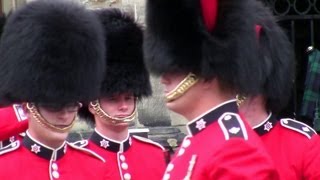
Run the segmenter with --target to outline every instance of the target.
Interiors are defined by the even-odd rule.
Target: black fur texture
[[[101,24],[95,15],[90,11],[74,3],[56,0],[44,0],[29,3],[11,14],[7,21],[1,38],[0,55],[0,101],[10,101],[11,103],[32,102],[41,102],[61,104],[61,105],[76,101],[89,101],[98,97],[102,79],[102,75],[105,71],[105,41]]]
[[[152,91],[148,72],[145,66],[143,58],[143,51],[142,47],[143,41],[143,32],[141,27],[136,23],[132,17],[118,9],[104,9],[95,11],[102,23],[105,31],[105,36],[107,43],[106,45],[107,49],[107,70],[102,84],[100,97],[110,96],[117,93],[125,93],[129,92],[133,93],[135,97],[139,98],[146,97],[152,94]],[[86,106],[80,109],[79,116],[87,120],[93,120],[94,118]]]
[[[292,46],[286,34],[280,26],[278,25],[276,20],[269,9],[265,8],[261,3],[257,3],[255,10],[255,16],[257,24],[261,26],[262,28],[260,35],[259,42],[260,61],[261,69],[264,69],[266,74],[267,74],[267,78],[264,84],[261,92],[267,100],[267,109],[273,112],[277,113],[283,109],[287,104],[290,97],[292,91],[292,87],[294,79],[294,68],[295,62],[294,51]]]
[[[254,12],[255,0],[222,0],[218,2],[218,15],[216,25],[212,32],[208,32],[204,26],[199,0],[147,0],[146,22],[147,26],[145,35],[144,48],[145,61],[150,72],[159,75],[166,72],[192,72],[203,78],[208,79],[217,78],[222,87],[243,94],[257,94],[262,86],[265,75],[256,62],[258,59],[258,43],[254,29],[255,25]]]
[[[103,81],[101,90],[102,96],[108,96],[115,93],[132,92],[136,97],[140,98],[144,96],[149,96],[152,92],[149,78],[149,74],[144,64],[142,44],[143,44],[143,32],[141,27],[136,23],[132,17],[118,9],[105,9],[96,11],[97,14],[103,25],[107,41],[106,45],[107,49],[107,64],[108,68]]]

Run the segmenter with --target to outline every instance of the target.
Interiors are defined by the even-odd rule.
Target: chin
[[[129,123],[127,122],[122,122],[124,123],[120,123],[114,124],[114,126],[121,127],[128,127],[129,125]]]
[[[66,140],[68,136],[69,132],[59,132],[52,130],[51,129],[49,133],[48,131],[48,136],[50,136],[49,138],[53,141],[57,142],[61,141],[62,142]]]

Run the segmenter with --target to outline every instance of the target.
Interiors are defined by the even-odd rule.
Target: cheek
[[[134,111],[135,107],[135,102],[131,102],[133,103],[128,104],[128,110],[132,112]]]
[[[116,108],[116,106],[109,103],[101,103],[100,105],[103,110],[104,111],[110,115],[112,115]]]

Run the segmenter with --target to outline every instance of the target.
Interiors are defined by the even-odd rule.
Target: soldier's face
[[[160,82],[163,84],[164,88],[164,94],[166,94],[170,93],[173,89],[177,87],[180,82],[187,76],[187,74],[179,73],[163,73],[160,78]]]
[[[113,117],[120,118],[122,118],[130,116],[133,112],[135,108],[135,100],[136,102],[134,95],[131,93],[122,93],[120,94],[115,94],[111,96],[102,98],[100,100],[99,99],[101,108],[108,114]]]
[[[80,107],[80,105],[76,103],[70,103],[72,104],[67,105],[64,107],[59,107],[59,108],[47,106],[38,105],[37,107],[39,112],[46,121],[53,125],[57,127],[62,128],[69,126],[73,121],[75,118]]]
[[[167,101],[166,104],[169,109],[179,114],[180,114],[188,119],[192,116],[189,114],[193,112],[193,105],[194,105],[198,102],[198,98],[202,93],[203,87],[202,89],[203,82],[201,81],[202,82],[199,81],[187,90],[183,92],[183,94],[177,98],[171,101]],[[164,73],[160,78],[161,82],[164,86],[164,92],[168,100],[168,94],[171,94],[172,91],[186,78],[188,74],[167,73]]]
[[[28,119],[30,120],[29,127],[29,131],[32,136],[44,144],[53,147],[57,147],[61,145],[66,139],[68,135],[69,131],[58,131],[52,128],[47,124],[61,129],[70,126],[74,121],[81,104],[75,103],[62,107],[56,107],[43,104],[36,104],[35,106],[38,112],[42,117],[38,116],[38,118],[43,118],[45,122],[41,121],[38,121],[36,117],[29,111],[27,113]]]

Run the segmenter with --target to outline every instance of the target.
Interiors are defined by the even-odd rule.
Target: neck
[[[257,96],[255,97],[248,98],[241,104],[240,109],[240,111],[243,116],[244,114],[245,120],[251,125],[249,126],[253,127],[259,124],[265,120],[268,116],[268,113],[265,107],[265,104],[263,99],[261,96]]]
[[[235,98],[235,95],[227,94],[224,95],[213,93],[203,96],[202,96],[201,100],[197,101],[195,105],[193,107],[192,105],[192,110],[187,111],[184,113],[184,117],[189,121],[191,121],[196,118],[200,115],[217,106],[227,101],[231,100]]]
[[[65,141],[65,140],[58,139],[54,138],[49,139],[49,138],[44,137],[35,131],[31,128],[29,128],[28,131],[30,136],[35,140],[44,145],[53,149],[56,149],[62,146]]]
[[[97,131],[101,133],[102,135],[106,137],[117,141],[121,141],[125,140],[128,136],[128,124],[123,124],[115,125],[104,122],[105,123],[101,123],[101,121],[96,121],[96,127]]]

